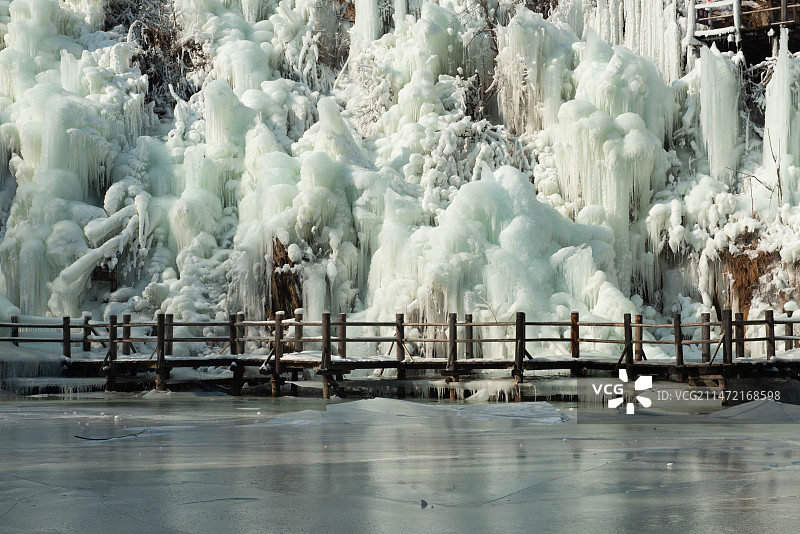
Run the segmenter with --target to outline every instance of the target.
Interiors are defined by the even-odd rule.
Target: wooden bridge
[[[107,391],[134,381],[144,388],[155,379],[156,390],[168,388],[172,368],[224,367],[232,369],[231,393],[239,394],[244,383],[255,380],[244,376],[246,367],[259,368],[261,380],[269,380],[273,396],[279,396],[288,374],[296,382],[300,371],[313,371],[321,377],[323,394],[326,399],[345,375],[357,369],[394,369],[399,382],[427,371],[437,373],[448,382],[458,382],[461,376],[486,370],[508,370],[516,385],[523,381],[526,372],[541,370],[563,370],[579,377],[591,371],[612,372],[624,367],[630,375],[651,375],[723,386],[729,378],[776,376],[798,376],[800,361],[785,355],[800,343],[790,311],[785,319],[777,320],[772,310],[766,310],[763,319],[749,320],[726,309],[720,321],[711,321],[709,314],[703,314],[699,323],[682,323],[677,313],[670,324],[646,324],[640,316],[625,315],[622,323],[582,321],[575,311],[568,322],[528,321],[524,313],[517,313],[513,322],[473,322],[471,314],[459,321],[455,313],[448,314],[446,323],[410,323],[399,313],[393,322],[353,322],[340,313],[334,322],[327,312],[316,322],[305,321],[302,312],[287,320],[281,311],[271,321],[248,321],[242,313],[231,315],[227,322],[179,322],[170,314],[159,314],[155,322],[133,322],[130,315],[110,316],[107,322],[93,322],[88,314],[77,322],[69,317],[23,321],[15,317],[0,326],[7,334],[0,338],[0,343],[45,343],[61,345],[65,372],[69,376],[104,376]],[[172,354],[177,343],[204,343],[216,354],[210,357],[178,357]],[[621,347],[619,358],[587,352],[586,347],[612,343]],[[661,345],[675,355],[668,358],[646,360],[644,346]],[[368,344],[374,357],[348,358],[354,344]],[[510,355],[504,358],[479,358],[493,344],[505,345],[498,351]],[[203,328],[207,336],[175,336],[175,329]],[[687,362],[683,354],[687,346],[699,346],[699,358]],[[428,345],[437,344],[440,357],[425,357],[418,353]],[[656,340],[651,331],[668,328],[669,334]],[[383,335],[350,335],[357,328]],[[553,357],[553,346],[559,347],[563,355]],[[305,335],[313,328],[319,335]],[[73,353],[75,345],[82,351]]]
[[[800,2],[796,0],[720,0],[708,1],[692,0],[690,4],[688,28],[689,38],[708,40],[732,37],[736,43],[741,42],[745,33],[763,32],[772,28],[784,26],[796,26],[800,21]]]

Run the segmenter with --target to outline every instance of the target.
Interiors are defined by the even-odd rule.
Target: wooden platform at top
[[[691,5],[696,11],[697,16],[694,28],[689,30],[692,37],[698,41],[709,44],[714,42],[721,50],[743,50],[748,63],[755,64],[772,55],[774,42],[778,38],[780,27],[789,28],[789,48],[792,53],[800,50],[800,32],[796,31],[800,26],[800,0],[719,0],[711,2],[702,2],[698,0]]]

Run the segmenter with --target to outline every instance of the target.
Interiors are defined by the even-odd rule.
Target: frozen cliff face
[[[147,318],[164,311],[188,321],[219,320],[237,310],[259,319],[275,311],[274,273],[296,286],[307,317],[343,311],[372,319],[389,319],[397,312],[422,321],[440,321],[447,312],[472,313],[480,321],[506,321],[520,310],[539,320],[566,320],[572,310],[619,321],[624,313],[682,312],[687,320],[711,308],[724,275],[719,258],[737,250],[738,235],[760,231],[760,247],[795,262],[800,224],[796,202],[800,145],[797,60],[784,37],[766,93],[765,141],[741,118],[742,58],[703,48],[698,61],[684,61],[682,2],[565,0],[547,17],[506,1],[356,1],[354,14],[307,0],[175,0],[186,55],[184,77],[199,89],[192,97],[175,95],[173,116],[159,121],[147,96],[152,80],[141,73],[142,32],[123,27],[101,32],[111,2],[18,0],[0,3],[0,150],[8,163],[0,166],[0,303],[34,315],[131,312]],[[110,272],[122,286],[113,294],[96,275]],[[507,348],[497,347],[483,356],[501,355]]]
[[[71,18],[69,8],[47,1],[11,1],[4,49],[0,53],[0,80],[3,125],[0,132],[8,163],[3,172],[3,188],[11,201],[0,248],[3,293],[20,307],[23,313],[43,315],[49,311],[48,301],[56,302],[54,312],[77,313],[93,266],[105,263],[112,266],[123,258],[121,277],[135,279],[134,271],[141,267],[138,251],[149,240],[145,197],[129,196],[130,210],[110,200],[108,211],[99,206],[127,184],[138,190],[136,176],[126,165],[137,138],[152,119],[143,103],[148,81],[130,67],[130,45],[117,36],[95,33],[90,51],[82,40],[92,24]],[[66,280],[59,275],[74,262],[84,261],[85,271],[67,273]],[[110,219],[114,229],[103,232],[93,223],[99,218]],[[61,298],[51,299],[51,294],[64,293]]]

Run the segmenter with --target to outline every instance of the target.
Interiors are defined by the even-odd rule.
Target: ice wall
[[[67,9],[45,0],[15,0],[9,7],[10,19],[5,36],[6,46],[0,53],[0,86],[4,101],[0,133],[10,154],[9,171],[17,183],[16,195],[10,208],[0,249],[0,285],[4,294],[19,305],[23,313],[43,315],[49,312],[72,313],[81,303],[92,268],[105,262],[111,269],[135,239],[145,235],[136,230],[127,240],[119,236],[115,246],[103,245],[101,254],[91,249],[96,245],[85,230],[93,219],[113,215],[100,207],[112,181],[126,179],[124,174],[115,174],[115,160],[122,160],[150,118],[144,106],[143,94],[148,82],[137,73],[129,71],[130,49],[126,43],[106,39],[105,44],[88,52],[80,42],[84,31],[92,31],[93,18],[88,22],[72,19]],[[74,286],[67,301],[51,300],[51,293],[60,288],[52,285],[62,271],[81,261],[84,269],[70,278]]]
[[[207,60],[187,74],[198,83],[197,95],[174,101],[174,115],[160,124],[146,101],[147,83],[136,62],[136,32],[99,32],[104,3],[90,1],[16,0],[0,4],[0,31],[7,46],[0,53],[0,151],[9,162],[0,172],[0,292],[25,314],[76,315],[87,307],[100,314],[131,312],[144,319],[165,311],[187,321],[220,320],[236,310],[258,319],[270,313],[273,248],[280,241],[290,262],[282,269],[300,284],[306,316],[344,312],[371,319],[390,319],[400,311],[412,319],[441,322],[447,312],[471,313],[480,321],[505,321],[521,310],[541,320],[567,320],[570,311],[618,321],[624,313],[698,313],[709,308],[718,255],[733,250],[738,235],[763,229],[774,251],[792,240],[798,220],[790,206],[778,214],[765,187],[751,199],[734,169],[742,168],[770,185],[781,175],[787,200],[794,201],[800,145],[797,62],[784,45],[767,92],[766,129],[776,148],[775,161],[739,120],[739,59],[704,49],[698,68],[682,79],[681,5],[664,0],[562,1],[549,19],[508,2],[488,2],[489,12],[473,2],[358,2],[347,68],[347,42],[325,33],[350,23],[322,21],[323,10],[312,0],[175,1],[180,24]],[[113,293],[92,275],[96,267],[114,272],[121,287]],[[506,355],[509,347],[497,347],[484,355]],[[211,335],[213,331],[197,327],[192,335]],[[185,353],[205,349],[180,345]],[[385,20],[395,10],[394,28]]]

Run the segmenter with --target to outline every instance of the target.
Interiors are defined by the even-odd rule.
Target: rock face
[[[272,269],[270,291],[270,306],[266,313],[267,318],[274,319],[276,311],[284,311],[287,318],[292,317],[295,311],[302,307],[301,283],[298,279],[295,270],[296,264],[290,260],[286,247],[280,240],[276,238],[273,240]]]

